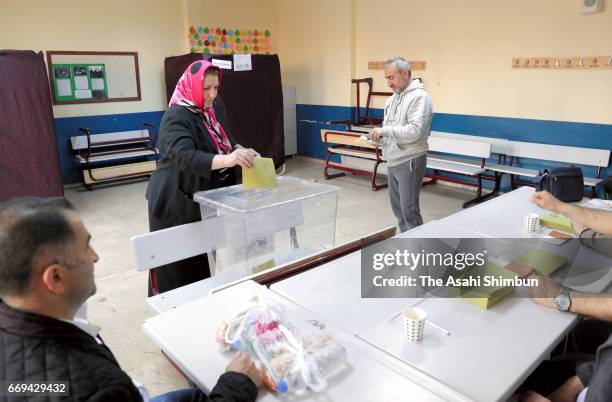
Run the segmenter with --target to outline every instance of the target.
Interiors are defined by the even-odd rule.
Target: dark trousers
[[[211,277],[207,254],[202,254],[169,264],[150,270],[148,290],[149,297],[155,294],[164,292]],[[151,232],[172,227],[177,225],[161,220],[149,213],[149,228]]]
[[[553,352],[550,361],[543,361],[523,384],[522,388],[535,391],[545,396],[549,395],[562,385],[567,380],[576,374],[576,368],[579,364],[594,360],[597,348],[607,340],[612,331],[612,323],[593,319],[584,319],[569,335],[567,346],[567,351],[564,351],[565,341],[557,348]],[[568,354],[563,356],[563,351]]]
[[[202,402],[207,400],[207,396],[203,392],[196,388],[190,388],[186,389],[182,389],[174,391],[159,395],[155,397],[151,398],[150,402]]]

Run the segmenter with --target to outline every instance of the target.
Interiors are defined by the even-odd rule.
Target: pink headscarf
[[[217,120],[213,106],[208,108],[204,106],[203,91],[203,83],[206,72],[209,68],[215,68],[208,60],[199,60],[189,65],[179,80],[169,103],[169,106],[176,104],[185,107],[192,112],[203,116],[203,123],[217,147],[219,154],[226,154],[231,153],[232,149],[228,136]],[[221,72],[218,68],[219,74],[219,87],[221,83]]]

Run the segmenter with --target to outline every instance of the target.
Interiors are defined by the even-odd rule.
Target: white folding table
[[[542,307],[527,298],[507,297],[488,310],[482,310],[460,299],[421,298],[361,299],[361,250],[271,285],[272,296],[284,301],[297,316],[324,323],[348,350],[352,370],[347,377],[331,386],[326,392],[308,400],[406,400],[471,399],[479,401],[505,400],[550,352],[577,321],[577,316]],[[248,280],[213,295],[182,304],[179,296],[188,294],[189,287],[178,290],[171,309],[145,322],[144,329],[181,369],[201,388],[209,391],[229,360],[229,355],[220,352],[213,340],[217,324],[261,287]],[[547,213],[528,201],[534,189],[524,187],[437,221],[433,221],[402,234],[397,238],[481,238],[493,245],[491,257],[507,261],[523,248],[530,247],[530,240],[543,236],[542,232],[531,235],[522,231],[522,216],[530,211],[541,215]],[[566,285],[573,285],[580,290],[598,292],[608,287],[612,278],[608,265],[609,260],[584,247],[574,249],[551,245],[543,247],[549,251],[576,256],[592,268],[576,273],[576,266],[564,271]],[[407,344],[403,342],[400,311],[414,305],[424,308],[432,322],[450,331],[450,337],[426,325],[422,344]],[[282,397],[276,394],[264,393],[261,400],[277,400]],[[509,244],[517,245],[505,254],[498,252]],[[193,299],[193,294],[181,300]]]
[[[262,291],[267,292],[273,298],[284,305],[293,324],[300,327],[316,324],[327,325],[322,319],[252,281],[247,281],[213,294],[188,303],[146,320],[143,325],[144,330],[154,341],[196,385],[206,392],[211,390],[231,359],[232,353],[223,351],[215,341],[215,334],[220,323],[244,306],[251,297]],[[398,401],[439,402],[447,400],[464,401],[468,399],[418,370],[397,361],[360,339],[328,325],[325,329],[347,350],[348,370],[330,382],[327,389],[320,393],[309,392],[303,395],[283,395],[260,388],[258,401]]]

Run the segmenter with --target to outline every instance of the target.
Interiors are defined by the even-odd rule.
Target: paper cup
[[[427,314],[424,309],[418,308],[409,308],[403,311],[404,331],[405,341],[413,343],[422,341],[424,327]]]
[[[533,233],[537,231],[539,218],[538,214],[533,213],[529,213],[529,214],[524,215],[523,226],[525,232],[529,233]]]

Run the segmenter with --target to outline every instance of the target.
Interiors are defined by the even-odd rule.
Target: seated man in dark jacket
[[[67,383],[67,401],[145,401],[149,399],[145,389],[135,386],[97,334],[98,328],[88,323],[75,320],[75,312],[96,291],[93,268],[98,256],[89,244],[91,237],[70,204],[63,199],[26,198],[13,200],[0,205],[0,346],[0,383],[49,381]],[[239,354],[232,361],[208,397],[196,388],[159,396],[168,401],[202,401],[207,399],[217,401],[255,401],[261,379],[249,356]],[[0,390],[4,396],[7,390]]]

